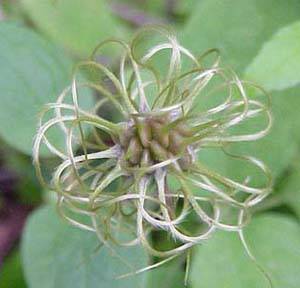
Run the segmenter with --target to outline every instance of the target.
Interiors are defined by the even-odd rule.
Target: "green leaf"
[[[22,253],[25,276],[30,288],[55,288],[59,287],[68,288],[93,288],[97,287],[106,288],[121,288],[143,287],[143,280],[144,274],[123,279],[117,280],[115,278],[128,272],[134,272],[136,269],[146,267],[146,257],[142,250],[138,247],[130,248],[124,248],[114,247],[115,252],[121,257],[114,256],[109,249],[103,246],[98,250],[99,242],[94,233],[86,232],[68,225],[59,218],[55,210],[51,207],[44,207],[36,212],[30,217],[25,229],[22,244]],[[128,264],[129,262],[133,267],[129,269]]]
[[[183,258],[176,258],[176,260],[172,260],[171,262],[164,264],[158,268],[151,270],[147,275],[147,283],[146,287],[149,288],[170,288],[168,287],[176,288],[180,288],[184,287],[184,275],[185,277],[184,268],[184,263]]]
[[[1,4],[1,10],[2,18],[7,19],[13,19],[19,21],[21,20],[22,22],[24,19],[24,15],[23,15],[21,7],[16,3],[14,3],[10,1],[2,1]]]
[[[278,176],[286,169],[293,159],[298,150],[298,146],[300,139],[300,134],[297,132],[300,128],[300,116],[296,107],[300,107],[300,97],[298,97],[300,90],[300,85],[280,92],[272,92],[271,105],[271,110],[273,117],[273,126],[269,135],[255,143],[251,143],[252,147],[246,152],[250,151],[259,158],[264,160],[271,170],[274,177]]]
[[[30,30],[14,23],[0,22],[0,35],[1,39],[0,46],[0,85],[1,89],[0,94],[0,136],[11,145],[24,153],[31,154],[33,138],[36,131],[38,121],[37,114],[42,108],[44,104],[55,101],[59,93],[69,84],[71,71],[71,64],[61,52],[51,44]]]
[[[211,48],[218,48],[221,53],[221,66],[228,65],[241,74],[253,60],[263,45],[278,29],[299,19],[300,15],[300,2],[296,0],[282,0],[276,1],[276,5],[270,0],[263,1],[257,0],[234,0],[229,2],[220,0],[202,0],[181,35],[182,43],[199,54]],[[231,149],[233,153],[251,155],[263,160],[272,169],[272,173],[276,178],[288,166],[298,146],[299,135],[295,135],[300,123],[299,114],[295,108],[300,106],[299,87],[294,87],[280,92],[272,93],[272,110],[274,121],[274,125],[270,135],[259,141],[250,143]],[[239,178],[244,171],[240,166],[238,170],[232,160],[213,153],[206,152],[205,159],[213,168],[225,171],[232,177]],[[264,87],[265,83],[261,80],[260,84]],[[295,39],[290,45],[295,45]]]
[[[254,219],[246,229],[245,234],[246,240],[258,262],[270,276],[275,288],[281,288],[285,287],[294,288],[300,287],[299,262],[300,264],[300,227],[294,220],[275,214],[265,214]],[[265,288],[269,287],[266,279],[253,262],[248,257],[236,233],[224,232],[217,232],[213,238],[209,240],[203,245],[198,247],[193,258],[194,260],[191,269],[191,279],[192,287],[211,288],[238,288],[242,287],[253,288]]]
[[[294,87],[281,92],[272,92],[272,105],[271,110],[273,118],[273,126],[269,134],[262,139],[252,142],[248,142],[234,144],[229,147],[229,151],[238,155],[251,155],[263,161],[270,169],[274,180],[281,175],[294,159],[299,148],[300,136],[298,132],[300,128],[299,114],[296,107],[300,107],[300,97],[297,97],[300,92],[299,87]],[[238,161],[226,155],[219,148],[215,149],[204,149],[200,155],[199,160],[212,169],[229,177],[242,182],[246,175],[250,175],[252,185],[260,185],[262,178],[255,174],[255,171],[251,170],[250,166],[246,165],[245,161]],[[251,132],[255,127],[256,122],[250,121],[248,126],[252,127]],[[244,133],[241,127],[239,133]],[[246,131],[250,131],[249,127],[246,127]]]
[[[273,126],[269,134],[262,139],[255,142],[252,142],[239,144],[231,149],[234,153],[252,155],[264,161],[270,169],[274,178],[280,176],[293,160],[298,150],[298,146],[300,139],[300,134],[297,132],[300,128],[300,116],[296,108],[300,106],[300,97],[298,97],[300,91],[299,87],[294,87],[281,92],[272,92],[271,105],[271,110],[273,118]],[[244,174],[242,170],[233,169],[233,164],[230,160],[227,164],[227,168],[232,174],[236,175],[239,173]],[[255,125],[251,120],[248,124]]]
[[[190,15],[194,10],[199,2],[198,0],[187,0],[183,1],[179,1],[175,3],[175,12],[177,15],[190,16]]]
[[[78,53],[86,55],[92,52],[96,45],[105,38],[109,37],[113,37],[117,34],[121,35],[120,29],[121,25],[114,19],[109,10],[105,1],[101,0],[54,0],[22,0],[23,5],[26,12],[38,27],[46,34],[50,36],[53,40],[76,53]]]
[[[280,28],[299,19],[300,15],[300,2],[297,0],[277,0],[275,5],[273,0],[233,0],[229,1],[219,0],[202,0],[194,10],[194,13],[182,33],[182,38],[184,45],[191,49],[196,53],[200,54],[211,48],[219,48],[222,56],[222,62],[230,65],[235,70],[239,72],[243,71],[256,55],[260,49],[262,44],[276,31]]]
[[[263,46],[261,50],[247,69],[246,72],[246,77],[258,83],[263,85],[265,89],[272,90],[280,90],[294,86],[300,83],[300,40],[300,21],[281,29],[267,42]]]
[[[0,281],[0,288],[27,288],[23,274],[20,255],[18,251],[14,251],[4,262],[2,268],[1,266]]]
[[[283,200],[281,201],[289,206],[290,206],[300,219],[300,162],[299,154],[298,157],[294,157],[294,162],[291,166],[286,176],[280,185],[278,193],[280,193],[279,195],[277,194],[274,195],[274,198],[278,197]]]

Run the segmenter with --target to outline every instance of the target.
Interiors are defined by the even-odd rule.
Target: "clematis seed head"
[[[141,245],[152,255],[171,259],[209,238],[217,230],[234,231],[241,234],[244,227],[250,220],[250,209],[262,201],[272,190],[272,179],[269,169],[261,160],[249,155],[235,155],[229,148],[239,144],[256,141],[265,136],[271,128],[272,120],[268,94],[256,84],[241,80],[232,69],[222,67],[220,53],[214,48],[197,57],[179,43],[174,33],[167,28],[150,26],[139,31],[129,43],[118,39],[110,39],[99,44],[90,57],[76,66],[72,82],[58,97],[56,103],[49,103],[42,111],[33,149],[33,160],[39,180],[50,190],[56,193],[58,211],[63,218],[76,227],[95,233],[101,242],[110,247],[112,243],[124,246]],[[118,48],[120,52],[117,68],[99,63],[99,56],[107,46]],[[160,231],[167,234],[172,241],[169,250],[161,250],[152,243],[150,235],[154,231]],[[232,177],[231,171],[219,171],[221,164],[212,164],[221,157],[227,158],[226,166],[232,162],[241,164],[238,178]],[[46,149],[56,157],[57,163],[50,175],[47,162],[40,157],[40,149]],[[86,92],[97,97],[97,103],[86,108]],[[87,78],[82,77],[82,71],[91,70],[93,77]],[[248,87],[253,92],[248,98]],[[209,158],[214,150],[217,156]],[[198,225],[189,225],[191,219]],[[53,139],[53,134],[61,136]]]
[[[135,166],[141,166],[142,159],[144,162],[143,166],[147,165],[150,166],[170,158],[178,158],[178,164],[182,163],[185,171],[192,162],[187,148],[188,144],[188,136],[193,136],[192,131],[189,131],[188,127],[179,122],[177,125],[170,125],[172,121],[169,114],[159,116],[143,118],[141,119],[135,118],[133,125],[124,125],[125,128],[120,131],[120,135],[118,141],[123,152],[124,158],[121,160],[124,165]],[[145,153],[147,156],[147,163],[145,160]]]

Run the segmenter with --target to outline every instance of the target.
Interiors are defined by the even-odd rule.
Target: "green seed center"
[[[170,117],[166,116],[160,116],[162,117],[135,118],[134,123],[131,127],[125,129],[119,140],[124,152],[124,159],[128,164],[130,166],[147,166],[164,161],[174,157],[179,157],[179,163],[182,169],[186,169],[191,164],[192,158],[188,150],[188,141],[186,141],[192,134],[191,130],[189,130],[187,126],[179,122],[178,123],[170,121]]]

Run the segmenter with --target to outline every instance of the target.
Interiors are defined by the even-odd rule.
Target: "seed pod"
[[[163,161],[167,159],[168,159],[168,152],[158,141],[154,140],[152,140],[150,144],[150,148],[153,158],[154,159],[158,161]]]
[[[132,137],[129,143],[129,145],[127,151],[125,155],[125,159],[129,161],[131,163],[135,165],[139,163],[142,155],[143,149],[141,145],[139,139],[138,141],[137,137]]]
[[[168,131],[164,131],[163,127],[165,126],[159,123],[153,121],[151,124],[152,131],[152,135],[153,139],[154,139],[160,143],[164,148],[168,148],[169,144],[169,135]]]
[[[153,162],[151,158],[150,151],[148,149],[144,149],[142,153],[141,162],[141,166],[146,167],[144,166],[149,166],[153,164]]]
[[[128,147],[130,140],[134,135],[135,133],[135,129],[132,127],[126,127],[125,126],[124,131],[121,132],[119,136],[119,141],[122,147]]]
[[[178,160],[178,162],[182,170],[187,171],[190,166],[192,162],[192,158],[190,154],[189,155],[188,151],[185,151],[183,156]]]
[[[149,147],[152,136],[151,133],[151,128],[148,122],[148,121],[143,120],[139,120],[137,123],[138,134],[141,142],[143,146],[143,147],[147,148]]]
[[[174,130],[170,132],[169,136],[170,142],[169,147],[169,151],[173,153],[174,155],[178,155],[179,154],[184,150],[185,146],[184,142],[184,138],[180,133],[175,130]]]
[[[162,114],[164,115],[160,115],[153,118],[154,121],[160,123],[160,124],[164,124],[168,122],[169,122],[169,115],[167,114]]]
[[[182,136],[189,137],[193,136],[193,131],[192,133],[191,129],[188,128],[188,126],[182,123],[179,123],[176,127],[176,129]]]

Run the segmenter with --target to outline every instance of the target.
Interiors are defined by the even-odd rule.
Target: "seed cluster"
[[[149,253],[158,257],[174,257],[209,238],[216,229],[240,233],[249,220],[249,208],[261,202],[271,192],[272,180],[270,172],[263,162],[251,156],[234,155],[225,151],[231,143],[255,141],[265,136],[271,128],[272,120],[267,97],[263,98],[263,90],[256,85],[240,80],[232,70],[220,67],[220,56],[215,50],[210,50],[199,58],[179,44],[174,34],[162,27],[151,27],[139,32],[130,43],[115,39],[103,42],[95,50],[90,59],[79,64],[71,85],[62,92],[55,103],[48,104],[41,115],[40,124],[33,147],[33,157],[38,177],[48,190],[56,192],[58,211],[63,218],[78,228],[94,232],[102,243],[109,246],[109,241],[125,246],[141,244]],[[241,176],[236,180],[225,173],[212,169],[214,163],[203,163],[207,149],[215,150],[228,160],[242,163]],[[116,72],[99,63],[97,54],[103,47],[110,45],[121,47],[120,64]],[[153,245],[151,234],[152,230],[160,230],[174,240],[169,249],[161,250]],[[44,168],[41,159],[42,146],[59,159],[59,165],[49,173],[49,167]],[[80,105],[85,95],[85,87],[103,97],[89,109]],[[118,113],[119,122],[109,120],[102,113],[106,102]],[[150,40],[162,39],[156,35],[164,36],[164,40],[144,50],[144,37],[150,35]],[[86,80],[78,76],[88,68],[97,74],[96,80]],[[168,57],[167,71],[161,71],[160,58],[161,54]],[[204,67],[202,59],[215,54],[212,65]],[[260,91],[249,99],[246,89],[249,85]],[[252,119],[263,121],[264,125],[253,124],[249,132],[245,128]],[[58,130],[64,141],[53,140],[52,130]],[[111,85],[107,85],[99,79],[108,79]],[[203,106],[205,100],[213,102]],[[190,225],[190,219],[198,226]],[[182,65],[183,57],[186,65]]]
[[[151,117],[141,118],[135,117],[133,125],[126,125],[127,127],[120,134],[119,140],[124,152],[124,161],[130,166],[135,166],[137,165],[143,167],[152,165],[164,161],[168,159],[177,157],[179,165],[183,170],[187,169],[192,162],[191,148],[188,147],[188,138],[193,135],[192,130],[188,128],[185,124],[173,122],[170,115],[164,115],[160,117]]]

